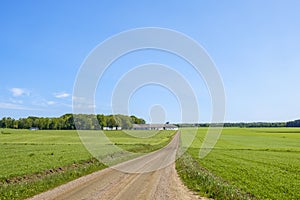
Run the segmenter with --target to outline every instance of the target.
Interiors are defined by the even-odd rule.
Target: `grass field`
[[[81,176],[106,167],[101,163],[93,158],[83,145],[76,131],[34,131],[24,130],[0,129],[0,146],[1,150],[0,159],[0,199],[22,199],[56,186]],[[131,135],[142,136],[145,138],[131,136],[121,131],[106,131],[105,134],[115,145],[132,152],[140,152],[145,153],[159,149],[168,143],[175,131],[161,131],[153,136],[148,138],[156,132],[148,131],[134,131]],[[86,135],[102,134],[96,131],[86,131]]]
[[[294,128],[225,128],[217,144],[210,154],[202,160],[197,157],[207,129],[202,128],[197,131],[195,139],[185,155],[177,160],[177,170],[187,186],[203,195],[217,199],[300,199],[300,154],[300,129]],[[83,145],[76,131],[37,131],[1,129],[0,134],[1,161],[0,166],[0,199],[23,199],[86,174],[105,168],[106,166],[93,158]],[[164,131],[152,136],[155,132],[147,131],[139,131],[131,132],[132,136],[119,131],[108,131],[104,133],[113,144],[132,152],[145,153],[159,149],[168,143],[175,131]],[[182,138],[191,136],[195,129],[181,129]],[[100,133],[96,131],[86,131],[87,136]]]
[[[217,199],[300,199],[300,129],[292,128],[225,128],[215,147],[208,156],[203,159],[198,159],[199,150],[207,130],[203,128],[198,129],[195,139],[185,155],[177,161],[177,168],[182,178],[189,187],[197,191],[201,194]],[[192,129],[181,129],[182,137],[191,134]]]

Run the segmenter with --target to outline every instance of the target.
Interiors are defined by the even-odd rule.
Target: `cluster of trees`
[[[300,127],[300,120],[297,120],[293,121],[287,122],[287,125],[285,126],[290,127]]]
[[[118,127],[122,127],[122,129],[131,129],[133,124],[145,124],[145,120],[135,116],[117,115],[106,115],[100,114],[96,115],[86,114],[75,114],[77,115],[70,114],[66,114],[59,117],[55,117],[51,118],[45,117],[35,117],[31,116],[26,118],[21,118],[17,120],[9,117],[5,117],[0,120],[0,128],[28,129],[34,127],[38,128],[42,130],[64,130],[85,129],[90,130],[99,129],[103,129],[103,127],[111,127],[109,128]]]
[[[238,123],[225,123],[224,122],[223,127],[243,127],[247,128],[262,127],[287,127],[289,122],[288,123],[284,122],[250,122],[248,123],[240,122]],[[205,123],[196,123],[194,124],[177,124],[177,126],[182,127],[210,127],[208,126],[213,125],[215,124]],[[300,119],[299,121],[299,127],[300,125]]]
[[[28,129],[34,127],[38,128],[42,130],[67,130],[82,129],[87,130],[102,129],[105,127],[115,128],[122,127],[122,129],[131,129],[134,124],[145,124],[145,120],[141,118],[135,116],[117,115],[107,115],[99,114],[95,115],[89,114],[66,114],[59,117],[55,117],[51,118],[45,117],[35,117],[31,116],[26,118],[14,119],[9,117],[5,117],[0,120],[0,128]],[[269,122],[231,123],[224,123],[224,127],[284,127],[300,127],[300,120],[294,120],[296,121],[284,122]],[[179,127],[208,127],[212,124],[208,123],[195,123],[191,124],[188,123],[184,124],[175,124]]]
[[[262,127],[286,127],[286,122],[250,122],[248,123],[226,123],[225,122],[224,127],[245,127],[249,128]]]

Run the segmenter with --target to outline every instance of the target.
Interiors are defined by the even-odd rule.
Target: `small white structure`
[[[122,130],[122,127],[103,127],[103,130]]]
[[[28,130],[33,131],[39,130],[39,128],[37,127],[32,127]]]
[[[133,128],[131,129],[136,130],[178,130],[178,127],[172,124],[133,124]]]

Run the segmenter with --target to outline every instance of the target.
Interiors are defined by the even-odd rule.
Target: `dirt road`
[[[179,134],[178,132],[168,146],[158,151],[148,154],[145,156],[122,163],[113,167],[100,171],[78,179],[56,188],[31,198],[31,200],[52,199],[64,199],[74,200],[78,199],[95,200],[101,199],[102,200],[127,200],[125,199],[132,200],[136,199],[139,200],[147,199],[168,200],[166,199],[175,200],[204,199],[195,195],[186,188],[181,182],[175,170],[175,157],[179,142]]]

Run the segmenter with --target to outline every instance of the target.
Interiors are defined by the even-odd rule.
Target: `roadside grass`
[[[0,146],[1,150],[0,159],[0,199],[23,199],[29,197],[85,175],[103,169],[107,166],[95,159],[86,149],[82,143],[76,131],[52,131],[37,131],[6,129],[0,129]],[[112,143],[128,151],[142,154],[157,150],[169,143],[175,131],[162,131],[154,133],[145,131],[141,132],[136,131],[132,133],[134,136],[121,131],[105,131],[104,133]],[[103,132],[91,131],[86,131],[87,135],[92,134],[103,134]],[[139,134],[145,138],[136,138]]]
[[[179,175],[185,184],[188,188],[197,192],[200,196],[217,199],[227,200],[238,199],[243,200],[254,199],[254,197],[247,193],[240,190],[239,188],[228,183],[226,181],[210,172],[199,164],[200,163],[188,154],[188,153],[184,153],[180,158],[176,160],[176,169]]]
[[[188,148],[186,154],[177,160],[177,168],[180,176],[189,187],[203,195],[216,199],[296,199],[300,199],[300,129],[292,128],[225,128],[214,149],[203,159],[198,158],[199,149],[205,136],[207,129],[199,128],[192,145]],[[182,137],[191,133],[192,129],[181,129]]]
[[[6,200],[17,199],[24,199],[35,195],[45,191],[83,176],[105,168],[107,167],[101,163],[97,160],[92,159],[90,162],[84,161],[72,164],[68,166],[52,169],[37,173],[24,176],[15,177],[10,179],[7,179],[9,183],[5,182],[0,183],[0,199]]]

